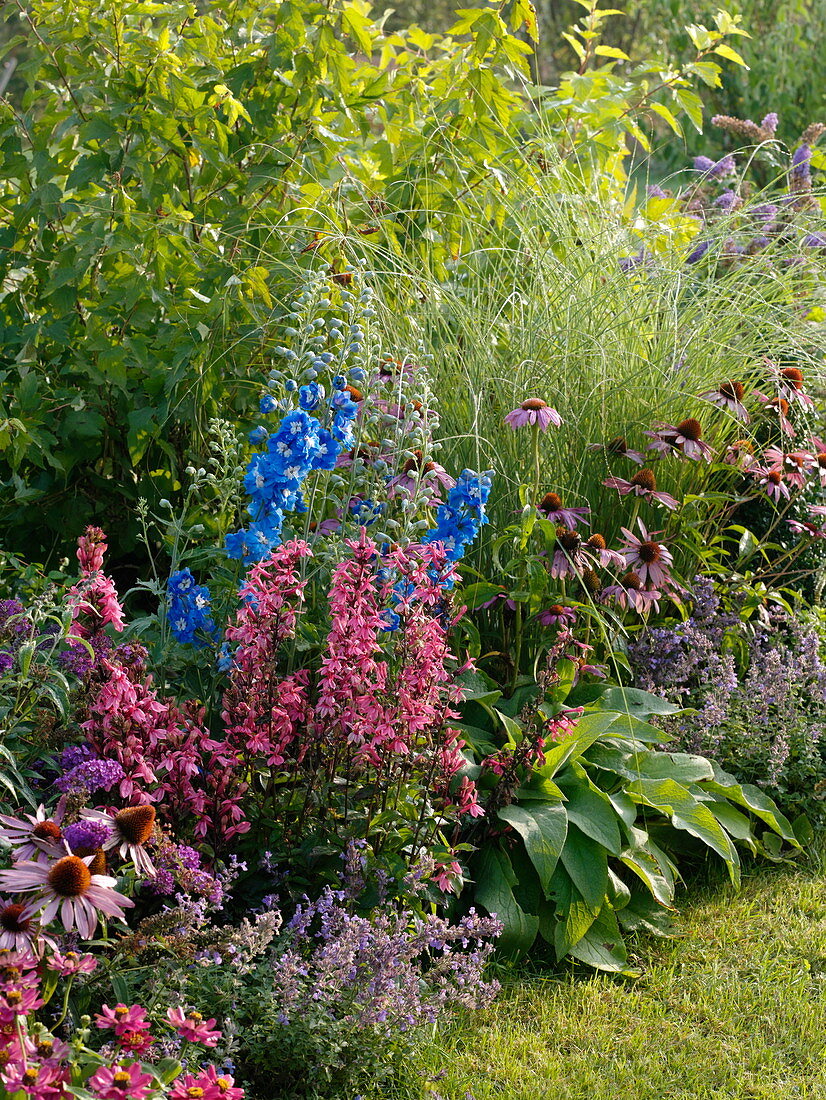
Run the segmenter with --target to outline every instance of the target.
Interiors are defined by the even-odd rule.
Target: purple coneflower
[[[131,859],[138,871],[150,876],[155,876],[155,869],[144,847],[152,836],[156,815],[154,807],[148,803],[124,808],[113,815],[104,811],[88,810],[83,813],[83,821],[100,823],[109,827],[111,833],[101,846],[105,851],[116,848],[123,859]]]
[[[543,432],[547,432],[549,425],[559,427],[563,422],[558,412],[541,399],[537,398],[531,398],[522,402],[520,406],[506,415],[503,421],[510,427],[515,430],[521,427],[537,425]]]
[[[808,451],[786,452],[775,446],[768,446],[763,453],[767,468],[774,469],[780,469],[789,483],[798,488],[803,488],[807,482],[809,473],[816,468],[816,458]]]
[[[108,876],[91,874],[88,864],[94,857],[83,858],[74,855],[62,857],[53,863],[22,862],[10,869],[0,870],[0,887],[15,893],[37,892],[34,902],[41,911],[40,920],[43,925],[50,923],[59,913],[64,929],[68,932],[75,928],[85,939],[91,939],[97,926],[99,912],[122,919],[125,907],[132,907],[134,902],[113,890],[115,879]]]
[[[815,467],[818,473],[821,486],[826,486],[826,444],[820,437],[812,436],[811,442]]]
[[[739,439],[729,444],[723,459],[724,463],[734,466],[738,466],[745,470],[750,469],[755,463],[754,450],[752,442],[747,439]]]
[[[576,622],[576,612],[571,608],[559,604],[555,604],[538,613],[535,617],[537,622],[544,626],[565,626]]]
[[[624,437],[619,436],[604,444],[589,444],[586,449],[594,451],[602,451],[607,455],[617,455],[627,458],[641,466],[645,461],[643,453],[628,448],[627,443]]]
[[[765,468],[758,466],[753,466],[748,471],[770,499],[777,503],[783,498],[788,500],[790,496],[790,490],[784,479],[783,469],[777,467],[771,468]]]
[[[607,547],[604,536],[599,533],[594,533],[581,545],[581,551],[583,555],[590,558],[602,567],[624,567],[624,555]]]
[[[671,510],[679,509],[679,503],[673,496],[657,490],[654,472],[648,468],[643,468],[633,475],[630,480],[614,477],[609,477],[602,482],[604,486],[615,489],[622,495],[634,494],[650,501],[656,501]]]
[[[602,593],[602,602],[613,600],[623,609],[632,608],[642,615],[647,614],[652,607],[659,612],[659,600],[662,596],[661,591],[654,589],[645,589],[639,576],[636,572],[631,571],[623,576],[621,580],[616,584],[605,588]]]
[[[764,394],[758,391],[754,391],[754,395],[759,401],[765,405],[766,411],[775,413],[777,414],[781,430],[783,433],[793,438],[796,434],[792,424],[788,419],[788,414],[790,406],[788,400],[782,397],[772,397]]]
[[[38,918],[38,907],[31,902],[21,903],[0,899],[0,949],[22,952],[35,950],[35,944],[42,930]]]
[[[549,520],[558,525],[563,525],[570,530],[574,530],[579,522],[590,524],[585,517],[591,512],[589,507],[565,507],[559,495],[551,492],[545,494],[538,506],[539,511]]]
[[[799,534],[806,534],[816,539],[826,537],[826,531],[807,521],[800,521],[793,519],[788,519],[787,523],[792,532]]]
[[[396,495],[399,491],[412,497],[417,491],[422,493],[425,503],[434,504],[441,503],[442,499],[439,495],[439,486],[448,489],[454,488],[456,482],[440,464],[425,459],[421,450],[416,450],[403,466],[401,473],[389,479],[387,483],[391,496]]]
[[[742,383],[729,380],[720,384],[716,389],[705,392],[699,395],[701,399],[707,400],[719,407],[727,410],[738,419],[747,424],[750,420],[749,414],[742,402],[745,393],[745,389]]]
[[[702,426],[695,418],[688,418],[675,425],[657,425],[654,430],[645,432],[652,440],[647,449],[652,450],[661,454],[678,451],[690,459],[711,461],[712,449],[708,444],[702,441]]]
[[[648,532],[640,517],[638,525],[642,538],[638,538],[626,528],[621,529],[626,538],[623,552],[627,568],[638,575],[643,584],[649,584],[657,589],[674,584],[668,568],[673,564],[673,557],[668,549]]]
[[[45,806],[40,805],[35,815],[25,814],[21,818],[0,814],[0,836],[12,845],[14,859],[18,861],[22,859],[46,860],[55,858],[64,852],[62,841],[62,832],[59,823],[62,819],[62,810],[55,811],[54,819],[48,816]]]
[[[560,579],[573,575],[578,575],[583,568],[587,566],[587,562],[582,552],[582,539],[575,531],[571,531],[563,526],[559,526],[556,531],[557,541],[557,549],[555,549],[550,569],[550,576],[555,579]]]
[[[796,367],[781,367],[766,359],[766,365],[776,381],[779,395],[791,404],[796,402],[808,407],[815,405],[813,399],[805,392],[803,371]]]

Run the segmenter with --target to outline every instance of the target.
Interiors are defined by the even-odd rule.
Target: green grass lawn
[[[456,1023],[421,1051],[418,1068],[424,1082],[422,1096],[435,1100],[564,1098],[568,1100],[693,1100],[704,1097],[767,1100],[826,1098],[826,844],[795,868],[752,866],[739,893],[719,882],[684,891],[675,940],[641,939],[635,946],[639,979],[622,979],[578,973],[550,976],[534,971],[509,980],[493,1009]]]

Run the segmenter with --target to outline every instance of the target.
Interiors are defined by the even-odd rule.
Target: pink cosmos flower
[[[626,528],[621,529],[626,538],[626,544],[622,548],[627,568],[638,575],[643,584],[649,584],[656,589],[674,584],[669,570],[674,560],[669,550],[661,543],[655,540],[652,534],[648,532],[640,517],[638,525],[642,538],[638,538]]]
[[[630,607],[642,615],[646,614],[653,608],[659,612],[659,600],[662,596],[662,592],[655,589],[645,589],[638,574],[632,571],[625,575],[619,583],[604,588],[601,594],[602,601],[607,603],[612,600],[625,610]]]
[[[101,1066],[88,1081],[89,1086],[94,1090],[94,1094],[102,1100],[145,1100],[156,1093],[157,1083],[149,1074],[143,1072],[139,1064],[134,1063],[127,1065]]]
[[[113,1028],[116,1036],[120,1036],[128,1032],[143,1032],[148,1031],[151,1025],[147,1019],[145,1009],[139,1005],[128,1006],[122,1003],[117,1003],[112,1009],[107,1004],[103,1004],[100,1013],[95,1016],[96,1026],[101,1029]]]
[[[95,856],[81,857],[72,855],[62,857],[50,865],[33,862],[24,862],[6,870],[0,870],[0,887],[16,893],[36,892],[35,903],[42,907],[40,921],[45,925],[54,920],[59,911],[63,926],[67,932],[76,927],[84,938],[91,939],[97,926],[99,912],[121,919],[124,917],[124,908],[133,906],[135,902],[114,891],[115,879],[105,875],[91,874],[88,865]]]
[[[557,604],[555,604],[540,612],[535,617],[537,622],[545,626],[563,626],[576,623],[576,613],[572,608]]]
[[[591,512],[589,507],[565,507],[560,497],[556,493],[550,492],[543,497],[538,506],[539,511],[550,521],[555,524],[564,526],[573,531],[579,522],[590,524],[585,517]]]
[[[746,390],[741,382],[727,381],[720,384],[716,389],[705,392],[699,395],[701,399],[708,400],[717,406],[726,410],[747,425],[750,421],[749,414],[742,402]]]
[[[150,803],[136,806],[129,806],[113,814],[105,811],[93,810],[83,811],[82,820],[96,821],[112,829],[110,837],[103,842],[103,850],[117,849],[122,858],[131,859],[138,871],[147,876],[155,876],[155,868],[144,847],[152,835],[156,818],[156,811]]]
[[[617,477],[609,477],[602,482],[606,487],[615,489],[622,495],[627,495],[631,493],[646,500],[653,501],[661,504],[670,510],[675,510],[679,508],[679,503],[675,498],[664,492],[657,491],[655,475],[651,469],[642,468],[628,480]]]
[[[638,451],[629,449],[626,441],[624,437],[619,436],[608,442],[603,444],[591,444],[587,445],[587,449],[593,451],[603,451],[607,456],[615,455],[627,458],[641,466],[645,461],[643,453]]]
[[[21,818],[0,814],[0,836],[11,844],[13,849],[13,858],[17,861],[31,859],[38,861],[47,861],[58,857],[64,853],[60,824],[63,812],[60,807],[51,818],[42,804],[34,815],[24,814]]]
[[[748,472],[755,480],[769,498],[773,500],[776,504],[780,504],[781,498],[790,499],[790,489],[784,478],[784,472],[780,467],[766,468],[755,465],[750,468]]]
[[[81,973],[91,973],[97,968],[98,962],[92,954],[81,954],[71,951],[66,951],[64,955],[56,951],[48,960],[48,967],[63,977],[72,976]]]
[[[662,454],[678,452],[693,460],[702,460],[710,462],[713,454],[712,448],[702,440],[702,426],[695,418],[688,418],[676,425],[658,424],[654,430],[643,432],[652,439],[647,449]]]
[[[504,419],[505,423],[514,430],[521,427],[538,425],[543,432],[547,432],[549,426],[559,427],[563,422],[557,411],[538,398],[531,398],[526,400],[516,409],[507,414]]]
[[[198,1011],[193,1011],[185,1015],[181,1008],[170,1008],[167,1013],[168,1022],[176,1029],[178,1035],[184,1039],[208,1047],[214,1047],[223,1033],[219,1030],[213,1029],[215,1018],[204,1020],[202,1015]]]

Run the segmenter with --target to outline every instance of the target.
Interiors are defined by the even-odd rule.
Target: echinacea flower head
[[[755,465],[749,468],[748,472],[755,480],[759,486],[775,504],[779,504],[782,498],[790,499],[790,489],[785,479],[783,468],[778,467],[766,468]]]
[[[595,532],[586,540],[582,544],[580,549],[584,560],[588,559],[602,567],[624,567],[624,557],[616,551],[608,548],[604,536]]]
[[[644,499],[659,503],[671,510],[679,509],[679,502],[669,494],[657,490],[655,473],[649,468],[642,468],[628,480],[616,477],[609,477],[603,481],[603,485],[616,490],[622,495],[633,494]]]
[[[21,903],[0,898],[0,947],[14,951],[31,951],[38,940],[41,928],[38,916],[38,906],[31,902]]]
[[[659,589],[672,585],[673,581],[670,572],[670,567],[673,563],[673,558],[669,550],[646,529],[642,519],[637,519],[641,537],[636,536],[626,528],[621,528],[626,540],[623,551],[627,568],[638,576],[643,584]]]
[[[0,870],[0,887],[14,893],[35,893],[34,903],[41,909],[40,920],[43,925],[49,924],[59,913],[64,929],[68,932],[75,928],[86,939],[92,938],[98,922],[99,912],[123,920],[125,908],[134,906],[134,902],[113,890],[116,880],[107,876],[91,873],[89,864],[94,857],[71,856],[64,856],[53,863],[22,862],[10,869]]]
[[[795,430],[788,418],[790,407],[789,401],[784,397],[774,397],[762,393],[758,391],[754,391],[754,395],[765,407],[767,412],[773,413],[777,416],[781,430],[785,434],[791,437],[795,437]]]
[[[738,466],[745,470],[749,469],[755,462],[753,443],[747,439],[738,439],[731,443],[726,450],[723,460],[726,465]]]
[[[126,1065],[101,1066],[89,1079],[88,1084],[94,1091],[94,1095],[102,1100],[143,1100],[156,1094],[157,1082],[148,1074],[143,1071],[137,1062]]]
[[[60,824],[62,814],[56,810],[53,820],[41,804],[35,815],[25,814],[21,817],[0,815],[0,837],[12,844],[14,860],[48,860],[56,857],[65,851],[62,842],[63,836]]]
[[[564,626],[576,622],[576,613],[572,608],[558,604],[555,604],[538,613],[535,617],[537,622],[545,626]]]
[[[738,419],[747,424],[751,420],[743,402],[745,388],[743,384],[736,381],[729,380],[719,384],[718,388],[699,394],[700,398],[709,401],[718,407],[726,410]]]
[[[108,837],[100,846],[105,850],[117,849],[122,858],[131,859],[137,870],[152,877],[155,873],[155,868],[144,847],[152,836],[156,818],[156,811],[150,803],[127,807],[113,814],[97,810],[85,811],[82,820],[107,826],[111,831]]]
[[[641,466],[645,461],[643,453],[635,450],[629,449],[626,439],[622,436],[618,436],[603,444],[589,444],[587,447],[588,450],[605,452],[606,456],[618,456],[625,457]]]
[[[510,427],[515,430],[522,427],[537,425],[543,432],[547,432],[549,426],[559,427],[563,422],[558,412],[547,404],[544,400],[537,398],[528,398],[518,408],[505,415],[504,422]]]
[[[181,1008],[174,1009],[170,1008],[167,1013],[168,1022],[174,1027],[181,1038],[208,1047],[215,1047],[222,1034],[220,1030],[214,1029],[215,1018],[204,1020],[203,1016],[197,1011],[192,1011],[185,1015]]]
[[[571,531],[560,525],[556,531],[556,545],[549,574],[555,579],[561,579],[570,575],[576,575],[587,563],[582,553],[582,540],[576,531]]]
[[[675,425],[657,425],[653,431],[645,431],[652,441],[647,448],[661,454],[678,452],[693,460],[711,461],[712,448],[702,440],[702,426],[695,418],[688,418]]]
[[[602,594],[602,603],[613,601],[624,609],[630,607],[642,615],[647,614],[652,607],[659,611],[659,600],[662,596],[662,592],[656,589],[643,587],[643,583],[638,573],[631,571],[622,577],[617,584],[604,588]]]
[[[573,531],[579,522],[590,523],[585,517],[591,512],[589,507],[565,507],[558,494],[550,492],[544,495],[538,506],[539,511],[550,521],[557,525],[562,525]]]

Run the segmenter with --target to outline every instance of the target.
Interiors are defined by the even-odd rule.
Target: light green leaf
[[[557,805],[538,805],[520,806],[513,804],[501,808],[498,812],[499,819],[513,827],[522,838],[528,855],[536,871],[543,890],[547,896],[550,881],[566,841],[568,825],[565,807],[561,803]]]

